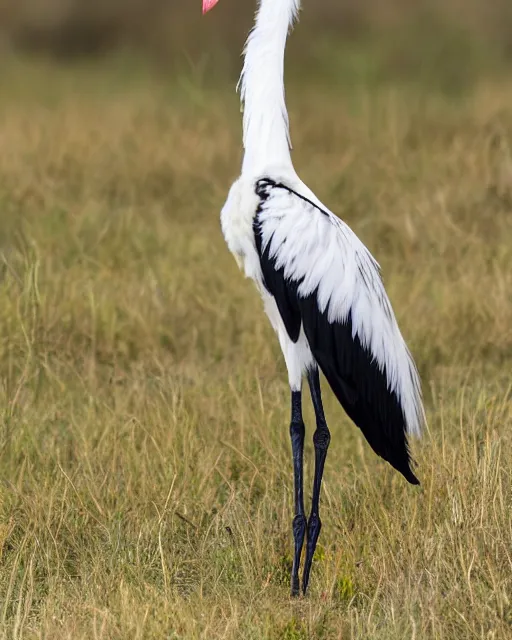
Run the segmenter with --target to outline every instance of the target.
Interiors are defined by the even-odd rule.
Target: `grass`
[[[292,69],[289,93],[295,163],[303,179],[355,230],[379,259],[393,305],[422,375],[429,426],[423,441],[413,445],[422,487],[415,490],[374,455],[326,390],[326,410],[332,433],[321,506],[324,526],[314,564],[309,598],[290,601],[292,478],[288,432],[289,393],[280,351],[251,284],[242,278],[219,233],[219,211],[241,160],[239,114],[231,83],[209,88],[195,75],[159,80],[138,69],[132,78],[123,65],[95,62],[65,69],[44,62],[12,62],[4,71],[0,99],[0,629],[3,638],[100,639],[152,638],[335,639],[481,638],[498,640],[512,637],[512,410],[511,406],[512,328],[512,82],[479,68],[462,92],[397,75],[378,83],[352,69],[335,83],[317,82],[313,92]],[[312,483],[312,410],[307,403],[306,479]]]

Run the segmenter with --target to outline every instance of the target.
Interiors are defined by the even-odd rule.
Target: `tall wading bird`
[[[291,161],[288,116],[285,103],[283,78],[284,52],[288,33],[298,15],[300,0],[260,0],[254,27],[247,40],[240,83],[243,108],[243,133],[244,155],[241,175],[232,186],[221,214],[221,225],[225,239],[238,264],[255,283],[263,299],[265,310],[278,337],[287,367],[291,394],[291,417],[290,432],[293,458],[295,513],[292,527],[295,546],[291,580],[291,595],[299,595],[299,566],[304,540],[307,535],[302,591],[307,592],[312,560],[320,531],[319,501],[322,478],[330,437],[322,405],[319,375],[320,369],[346,413],[361,430],[373,450],[402,474],[412,484],[420,484],[412,471],[407,436],[420,433],[424,416],[419,379],[415,364],[401,334],[381,279],[379,265],[351,229],[331,212],[298,177]],[[308,521],[305,516],[303,485],[303,452],[305,428],[302,416],[301,389],[304,374],[308,381],[316,418],[316,430],[313,436],[315,463],[311,512]],[[203,0],[203,14],[213,8],[219,0]]]

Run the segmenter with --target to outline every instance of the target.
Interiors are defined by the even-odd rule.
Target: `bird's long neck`
[[[270,164],[291,166],[289,127],[284,88],[284,54],[288,32],[298,12],[300,0],[261,0],[254,27],[248,38],[244,54],[245,58],[241,78],[241,97],[243,104],[243,138],[245,151],[242,169],[242,173],[248,175],[256,175]]]

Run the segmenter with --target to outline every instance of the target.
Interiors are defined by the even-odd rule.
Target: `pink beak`
[[[205,14],[212,9],[216,5],[219,0],[203,0],[202,11],[203,15]]]

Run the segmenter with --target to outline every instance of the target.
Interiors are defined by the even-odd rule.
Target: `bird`
[[[284,85],[284,55],[288,35],[298,19],[301,0],[259,0],[254,25],[245,43],[243,67],[237,88],[240,92],[243,115],[243,158],[240,176],[231,187],[220,215],[222,232],[229,248],[245,276],[253,280],[263,300],[264,309],[278,338],[287,368],[291,399],[290,433],[294,476],[294,516],[292,522],[294,549],[291,576],[291,596],[307,594],[313,557],[322,525],[320,517],[320,495],[325,462],[331,437],[323,409],[320,381],[320,371],[347,415],[359,428],[374,452],[402,474],[409,483],[419,485],[409,447],[409,436],[420,436],[425,420],[420,380],[416,365],[400,331],[382,280],[379,264],[351,228],[325,206],[298,176],[292,163],[290,132]],[[308,383],[316,420],[313,440],[315,459],[311,509],[307,518],[304,504],[303,469],[305,426],[302,413],[302,385],[305,377]],[[220,0],[203,0],[203,14],[211,10]],[[299,572],[304,546],[305,554],[301,586]]]

